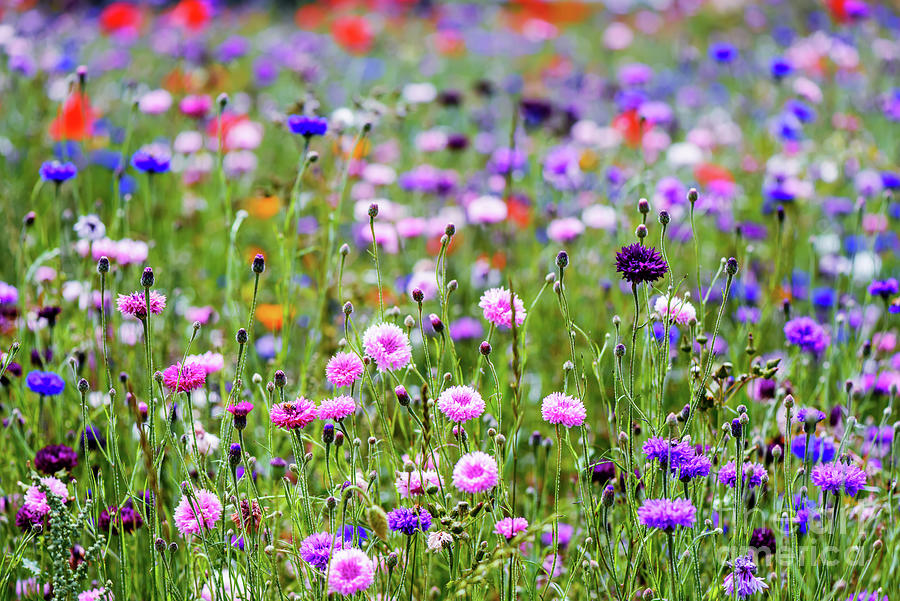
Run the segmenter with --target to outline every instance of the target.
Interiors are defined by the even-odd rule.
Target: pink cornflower
[[[112,596],[104,586],[100,588],[95,588],[84,591],[78,594],[77,601],[96,601],[111,600]]]
[[[444,415],[454,422],[461,423],[481,416],[485,410],[485,403],[480,394],[469,386],[454,386],[443,391],[438,397],[438,408]]]
[[[518,534],[526,530],[529,525],[528,521],[522,517],[508,517],[500,520],[495,524],[495,532],[503,536],[508,540],[512,539]]]
[[[318,407],[318,417],[323,420],[328,419],[339,421],[351,415],[356,410],[356,405],[354,399],[347,395],[340,395],[333,398],[323,400]]]
[[[668,319],[671,323],[675,323],[683,325],[688,324],[691,320],[696,319],[696,311],[693,305],[689,302],[674,296],[670,298],[664,295],[657,298],[654,308],[663,320]]]
[[[120,313],[124,315],[130,315],[139,318],[143,318],[147,316],[147,303],[143,292],[136,292],[126,295],[118,294],[117,303],[117,307]],[[166,297],[152,290],[149,296],[149,309],[151,314],[158,315],[166,308]]]
[[[197,364],[192,362],[187,362],[183,364],[179,362],[166,368],[163,372],[163,384],[170,390],[174,392],[189,392],[201,388],[205,385],[206,375],[204,368]]]
[[[236,417],[245,417],[253,410],[254,406],[253,404],[247,401],[243,401],[232,405],[228,406],[226,410]]]
[[[561,424],[568,428],[582,425],[586,417],[586,411],[583,402],[571,396],[559,392],[555,392],[550,394],[543,399],[541,408],[542,418],[547,422],[551,424]]]
[[[363,374],[364,366],[361,360],[356,354],[348,352],[338,352],[329,360],[326,366],[326,377],[329,382],[336,387],[350,386]]]
[[[511,302],[515,303],[516,325],[523,325],[526,315],[524,304],[519,296],[515,295],[512,301],[510,291],[501,287],[487,290],[482,296],[479,303],[479,307],[483,309],[484,318],[496,326],[512,327],[512,306]]]
[[[439,487],[441,486],[441,479],[439,474],[436,470],[417,469],[412,472],[397,471],[395,478],[395,487],[400,498],[408,498],[411,496],[419,496],[425,494],[427,487],[433,485]]]
[[[328,570],[328,590],[330,594],[336,593],[346,596],[368,589],[374,581],[375,565],[361,549],[350,548],[336,551],[331,558]]]
[[[46,494],[40,490],[38,486],[30,486],[24,495],[23,506],[33,513],[42,516],[50,512],[50,507],[47,501]],[[50,490],[51,494],[61,498],[65,501],[68,493],[65,483],[53,477],[40,478],[40,482]]]
[[[185,362],[187,363],[197,365],[201,367],[207,375],[220,371],[224,368],[224,358],[222,354],[209,351],[205,353],[197,355],[187,355]]]
[[[366,354],[376,362],[377,368],[381,371],[388,371],[401,369],[407,366],[411,359],[411,346],[408,338],[401,328],[394,324],[388,323],[382,323],[369,327],[363,335],[363,344]]]
[[[449,532],[441,531],[434,531],[429,534],[427,540],[427,546],[430,551],[438,552],[453,545],[453,537]]]
[[[295,400],[276,404],[272,406],[270,413],[271,422],[276,426],[286,430],[292,430],[304,427],[316,419],[318,412],[314,403],[302,396]]]
[[[178,530],[184,535],[200,533],[204,529],[212,529],[217,521],[222,517],[222,506],[216,494],[208,490],[201,489],[194,492],[194,498],[190,499],[187,495],[183,495],[179,504],[176,508],[173,515]]]
[[[551,240],[561,243],[569,242],[575,239],[583,233],[585,229],[584,223],[576,218],[569,217],[554,220],[549,223],[547,229],[547,237]]]
[[[499,480],[499,474],[497,464],[493,457],[481,451],[475,451],[463,455],[457,463],[453,471],[453,485],[462,492],[476,493],[489,491],[497,485]]]

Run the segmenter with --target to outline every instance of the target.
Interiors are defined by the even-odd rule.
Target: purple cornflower
[[[307,537],[301,542],[300,554],[301,558],[307,563],[322,572],[326,571],[332,552],[336,545],[335,537],[327,532],[318,532]]]
[[[638,515],[642,524],[650,528],[656,528],[669,532],[673,531],[678,527],[693,527],[696,520],[696,509],[690,500],[682,498],[673,500],[669,499],[647,499],[638,510]]]
[[[879,591],[874,591],[870,593],[868,590],[864,590],[847,598],[847,601],[888,601],[888,596],[883,594]]]
[[[799,409],[794,417],[794,423],[799,423],[803,424],[810,420],[810,421],[814,420],[814,423],[819,423],[825,419],[825,413],[818,409],[809,407],[811,408],[803,408]]]
[[[151,174],[163,173],[170,170],[171,154],[167,147],[156,144],[151,144],[140,149],[134,153],[131,160],[131,165],[136,169]]]
[[[774,533],[770,528],[763,527],[754,529],[751,535],[749,546],[756,551],[757,555],[762,558],[768,555],[774,556],[776,549],[776,539]]]
[[[753,561],[752,557],[749,553],[748,555],[736,558],[730,570],[726,575],[723,582],[723,588],[727,597],[732,597],[736,593],[738,597],[745,598],[769,588],[762,578],[756,576],[757,567]]]
[[[688,442],[678,442],[660,437],[651,437],[644,444],[642,449],[648,460],[658,462],[663,470],[668,466],[673,472],[680,467],[695,454],[693,447]]]
[[[813,436],[809,441],[809,445],[808,452],[810,461],[814,463],[821,461],[824,463],[830,462],[834,457],[835,453],[835,447],[833,442],[828,439]],[[791,452],[797,457],[802,460],[806,459],[807,449],[806,441],[808,435],[803,435],[792,439],[791,444]]]
[[[839,463],[819,464],[813,468],[810,476],[813,483],[826,492],[830,492],[836,495],[840,495],[841,491],[850,496],[854,496],[866,483],[867,477],[864,471],[856,465]]]
[[[786,323],[784,327],[784,332],[788,343],[792,345],[797,346],[802,350],[809,353],[818,354],[822,353],[828,346],[831,340],[829,335],[823,326],[810,317],[803,316],[791,320]]]
[[[615,478],[615,464],[611,461],[602,461],[593,465],[591,471],[591,479],[593,483],[597,483],[602,487]]]
[[[885,300],[889,297],[896,294],[900,291],[900,284],[896,278],[890,278],[885,280],[876,280],[871,283],[868,288],[868,293],[873,296],[878,296]]]
[[[630,245],[623,246],[616,254],[616,271],[622,273],[622,278],[634,285],[638,285],[644,282],[652,283],[659,279],[668,272],[668,265],[660,253],[655,248],[635,243]]]
[[[423,508],[412,509],[404,507],[400,507],[395,509],[388,514],[388,526],[392,531],[399,532],[411,537],[418,530],[424,532],[430,529],[432,522],[432,516],[428,511]]]
[[[760,464],[749,462],[743,463],[742,477],[743,483],[750,488],[755,488],[768,481],[768,475],[764,466]],[[730,461],[721,468],[718,475],[719,481],[730,488],[735,488],[737,481],[737,472],[734,461]]]
[[[708,476],[710,472],[712,463],[710,459],[705,454],[695,454],[679,466],[678,473],[679,479],[683,482],[687,482],[695,478]]]

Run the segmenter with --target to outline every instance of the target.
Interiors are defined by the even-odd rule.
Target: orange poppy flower
[[[247,209],[251,216],[261,219],[268,219],[278,214],[281,207],[281,199],[277,196],[272,195],[270,196],[259,196],[252,198],[247,201]]]
[[[74,92],[66,100],[58,112],[57,118],[52,121],[50,127],[50,135],[56,140],[66,140],[81,139],[91,134],[95,117],[94,111],[90,106],[89,98],[84,93]]]
[[[273,304],[263,303],[257,305],[256,312],[256,318],[263,326],[269,330],[274,331],[280,330],[283,325],[283,307],[279,304]]]

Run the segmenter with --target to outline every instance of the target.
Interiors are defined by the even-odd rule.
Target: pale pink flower
[[[512,327],[512,306],[510,302],[515,302],[515,312],[516,324],[520,326],[524,323],[526,315],[524,304],[517,294],[512,301],[510,291],[502,287],[487,290],[482,296],[479,303],[479,307],[483,309],[484,318],[498,327],[503,326],[508,327]]]
[[[176,526],[182,535],[197,534],[204,529],[210,530],[221,517],[222,513],[222,504],[214,492],[203,489],[195,491],[192,499],[187,495],[183,495],[179,504],[176,508],[173,515]]]
[[[408,337],[399,326],[391,323],[381,323],[369,327],[363,335],[363,346],[367,355],[374,360],[379,371],[389,371],[401,369],[407,366],[411,359],[411,347]]]

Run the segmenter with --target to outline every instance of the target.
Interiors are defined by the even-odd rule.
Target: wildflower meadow
[[[0,10],[0,600],[117,601],[459,600],[900,601],[900,496],[895,448],[900,368],[900,5],[856,0],[659,0],[459,2],[372,0],[267,3],[214,0],[83,2],[10,0]]]

